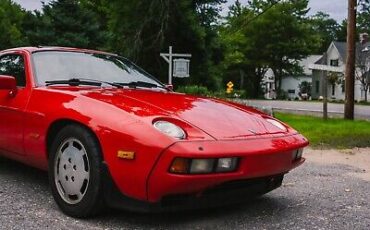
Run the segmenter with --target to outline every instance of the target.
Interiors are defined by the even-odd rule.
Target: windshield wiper
[[[123,83],[119,82],[115,82],[112,84],[117,84],[123,86],[127,86],[131,88],[143,87],[146,88],[165,88],[165,87],[152,83],[140,81],[132,81],[134,82]]]
[[[45,81],[46,85],[46,86],[62,84],[66,84],[72,86],[88,85],[93,86],[97,86],[101,87],[103,83],[104,84],[107,84],[118,88],[122,88],[124,87],[120,84],[103,81],[92,79],[74,78],[72,78],[68,80],[59,80]]]

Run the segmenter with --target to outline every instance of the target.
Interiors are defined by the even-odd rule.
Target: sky
[[[318,11],[322,11],[328,13],[330,16],[338,21],[341,21],[346,18],[347,12],[347,0],[310,0],[309,5],[311,9],[310,14],[314,14]],[[24,8],[28,10],[30,10],[41,9],[42,3],[41,5],[41,1],[44,1],[46,3],[50,1],[51,0],[12,0],[18,3]],[[228,2],[224,7],[224,13],[227,12],[227,7],[235,2],[234,0],[228,0]],[[242,3],[245,3],[249,0],[241,0]]]

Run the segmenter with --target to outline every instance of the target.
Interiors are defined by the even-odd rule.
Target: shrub
[[[176,91],[182,93],[194,95],[207,96],[209,96],[211,94],[207,87],[195,85],[190,85],[188,86],[182,86],[178,87]]]
[[[176,92],[178,92],[193,95],[204,96],[220,98],[240,98],[244,99],[248,96],[245,90],[234,90],[231,94],[227,94],[225,90],[213,91],[209,91],[207,87],[201,86],[193,85],[190,85],[186,86],[181,86],[177,88]]]

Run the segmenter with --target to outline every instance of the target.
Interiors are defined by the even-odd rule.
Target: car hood
[[[235,104],[220,100],[209,98],[199,97],[176,93],[159,91],[135,89],[121,89],[113,90],[101,89],[103,90],[85,91],[82,94],[87,97],[104,102],[117,107],[127,112],[140,117],[165,117],[176,118],[191,124],[217,139],[241,138],[241,137],[261,135],[276,133],[281,133],[283,131],[265,120],[268,116],[258,112],[251,108],[243,106],[239,106]]]

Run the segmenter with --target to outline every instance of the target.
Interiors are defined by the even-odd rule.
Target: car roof
[[[30,53],[46,51],[58,51],[75,52],[94,53],[106,54],[111,55],[117,55],[111,53],[102,51],[87,49],[76,48],[70,47],[49,46],[38,46],[36,47],[21,47],[13,48],[1,51],[0,52],[1,53],[5,52],[20,51],[26,51]]]

